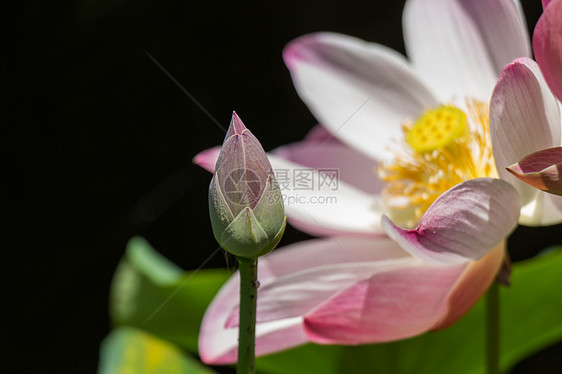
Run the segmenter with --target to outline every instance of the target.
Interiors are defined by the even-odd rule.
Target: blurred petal
[[[201,152],[194,157],[193,162],[198,165],[210,172],[214,172],[215,166],[219,155],[221,150],[221,146],[215,146],[217,147],[210,148],[206,150]]]
[[[519,198],[515,189],[508,183],[502,180],[487,178],[478,178],[461,183],[442,194],[427,210],[422,217],[417,229],[403,229],[396,226],[388,217],[384,216],[382,225],[385,232],[405,250],[414,256],[433,263],[461,263],[473,259],[479,259],[492,249],[512,231],[517,224],[520,208]]]
[[[340,237],[336,239],[312,240],[277,249],[272,254],[264,256],[260,261],[258,272],[260,287],[258,291],[258,312],[256,332],[256,355],[262,355],[302,344],[308,341],[304,333],[302,324],[305,313],[317,304],[328,298],[340,289],[370,276],[368,269],[393,267],[402,262],[419,261],[410,257],[388,238],[366,239]],[[199,339],[199,347],[202,360],[207,363],[221,364],[236,362],[239,278],[236,273],[223,287],[208,308],[202,323]]]
[[[544,12],[538,21],[533,34],[533,49],[537,63],[538,63],[546,81],[555,96],[562,101],[562,0],[553,0],[546,6],[548,2],[543,1]]]
[[[405,58],[396,52],[380,45],[368,43],[358,39],[333,33],[320,33],[303,36],[293,41],[284,49],[284,60],[291,73],[297,91],[317,119],[333,134],[350,146],[375,159],[388,158],[392,156],[386,148],[390,139],[401,137],[401,123],[408,118],[415,118],[426,108],[436,106],[437,102],[428,89],[421,83],[408,66]]]
[[[510,174],[505,168],[519,161],[527,155],[539,150],[560,145],[561,133],[561,120],[558,102],[552,95],[545,82],[536,63],[528,58],[523,58],[515,60],[504,68],[493,93],[490,105],[490,129],[494,156],[497,170],[501,178],[513,184],[518,190],[522,198],[523,205],[529,203],[536,195],[536,191]]]
[[[273,150],[272,153],[289,161],[313,168],[334,172],[339,180],[347,183],[365,192],[379,195],[382,189],[382,182],[379,180],[376,172],[377,168],[377,162],[363,154],[350,148],[343,144],[338,142],[318,142],[306,140],[284,146]]]
[[[531,154],[525,157],[517,163],[507,168],[507,170],[520,179],[530,185],[540,190],[558,195],[562,195],[562,147],[556,147],[539,151]]]
[[[408,56],[413,62],[412,66],[432,89],[439,94],[439,99],[446,102],[451,100],[453,96],[461,100],[465,97],[474,97],[487,102],[501,68],[518,56],[530,56],[530,45],[525,23],[519,8],[512,0],[411,0],[406,3],[403,15],[404,37]]]
[[[343,144],[338,138],[333,135],[323,126],[318,124],[311,129],[306,135],[303,141],[312,142],[328,142],[340,144]]]

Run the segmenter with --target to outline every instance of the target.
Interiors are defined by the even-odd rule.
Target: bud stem
[[[255,362],[255,332],[256,318],[257,296],[257,289],[258,285],[257,278],[257,260],[238,257],[240,280],[239,336],[238,357],[237,374],[253,374]]]
[[[487,293],[485,302],[486,306],[486,374],[497,374],[500,372],[499,367],[499,338],[499,286],[497,282],[493,281]]]

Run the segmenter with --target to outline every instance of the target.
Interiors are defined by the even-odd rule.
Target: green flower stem
[[[255,332],[256,318],[257,296],[257,289],[258,285],[257,278],[257,259],[254,260],[238,257],[240,281],[239,338],[237,374],[253,374],[255,362]]]
[[[499,285],[495,280],[490,287],[486,295],[485,305],[486,311],[486,362],[487,374],[499,374],[499,328]]]

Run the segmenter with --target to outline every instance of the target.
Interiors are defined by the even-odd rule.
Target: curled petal
[[[403,229],[398,227],[387,217],[383,216],[383,228],[388,235],[399,243],[402,248],[414,256],[433,263],[461,263],[480,258],[491,250],[515,228],[519,216],[520,204],[517,192],[509,183],[497,179],[485,178],[478,178],[461,183],[442,194],[426,211],[416,229]]]
[[[544,12],[538,21],[533,34],[533,48],[536,60],[539,65],[547,83],[554,94],[562,102],[562,0],[554,0],[549,2],[543,1]]]
[[[539,151],[531,154],[507,168],[508,171],[523,181],[540,190],[558,195],[562,195],[562,147],[556,147]]]

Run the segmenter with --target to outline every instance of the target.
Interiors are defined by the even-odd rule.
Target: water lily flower
[[[260,276],[256,354],[265,354],[310,341],[325,344],[356,344],[396,340],[450,325],[460,318],[489,287],[504,259],[502,242],[515,226],[520,213],[537,216],[537,211],[522,211],[518,191],[509,183],[498,178],[505,165],[499,164],[495,154],[502,151],[493,142],[488,117],[488,101],[502,67],[518,56],[530,56],[530,46],[519,4],[510,0],[408,0],[403,15],[405,41],[409,60],[386,47],[330,32],[308,35],[289,43],[283,54],[299,95],[322,124],[303,141],[276,149],[270,159],[275,170],[285,170],[288,186],[297,184],[296,170],[315,168],[311,180],[320,181],[326,168],[339,170],[338,187],[316,184],[313,190],[283,189],[287,197],[301,197],[305,203],[287,204],[285,209],[291,223],[306,232],[328,238],[296,244],[265,257]],[[199,344],[202,360],[211,363],[233,362],[236,350],[236,275],[222,289],[208,309],[202,325]],[[195,162],[209,169],[218,150],[212,149],[197,155]],[[335,203],[309,203],[312,196],[333,196]]]

